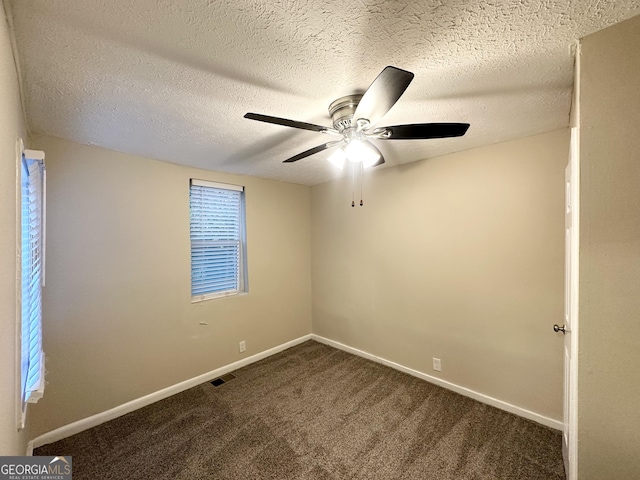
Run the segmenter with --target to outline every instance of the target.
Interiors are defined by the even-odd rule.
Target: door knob
[[[561,332],[564,334],[566,334],[566,331],[564,325],[562,326],[560,326],[556,324],[554,324],[553,328],[554,332]]]

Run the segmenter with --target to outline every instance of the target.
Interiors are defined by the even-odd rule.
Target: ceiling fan
[[[414,78],[414,73],[387,65],[363,94],[341,97],[330,104],[329,113],[333,122],[333,128],[271,116],[253,113],[246,113],[243,118],[322,133],[342,138],[312,148],[287,159],[282,163],[292,163],[330,148],[343,146],[327,159],[339,168],[343,168],[346,160],[356,163],[361,162],[364,168],[383,164],[386,160],[370,140],[407,140],[455,137],[463,136],[469,128],[468,123],[428,123],[375,127],[376,123],[389,111],[402,95]]]

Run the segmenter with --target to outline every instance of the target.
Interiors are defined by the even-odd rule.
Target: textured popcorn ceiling
[[[427,122],[468,122],[472,126],[465,137],[452,139],[376,142],[391,166],[492,143],[540,133],[568,125],[573,65],[571,46],[576,39],[640,13],[639,0],[403,0],[130,0],[8,0],[13,21],[25,91],[28,122],[32,131],[125,152],[208,169],[259,176],[310,185],[325,182],[342,174],[326,161],[327,151],[289,165],[281,160],[332,139],[324,135],[243,119],[245,112],[255,112],[330,126],[328,103],[341,96],[365,90],[385,65],[393,65],[416,73],[413,83],[379,125]]]

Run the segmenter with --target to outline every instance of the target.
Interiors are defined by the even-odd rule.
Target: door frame
[[[565,348],[569,349],[569,365],[565,365],[565,385],[563,398],[564,406],[563,445],[563,456],[567,480],[577,480],[578,437],[578,361],[579,301],[579,212],[580,156],[579,152],[580,136],[579,127],[572,127],[571,131],[569,163],[566,170],[567,186],[567,194],[565,210],[567,217],[566,224],[571,226],[570,235],[565,254],[568,260],[565,264],[567,269],[565,287],[567,289],[565,299],[565,311],[569,316],[570,329],[565,339]]]

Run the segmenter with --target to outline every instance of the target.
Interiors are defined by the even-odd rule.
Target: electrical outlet
[[[438,372],[442,371],[441,359],[433,357],[433,370],[438,371]]]
[[[246,348],[246,344],[244,340],[239,342],[239,349],[240,353],[245,352]]]

